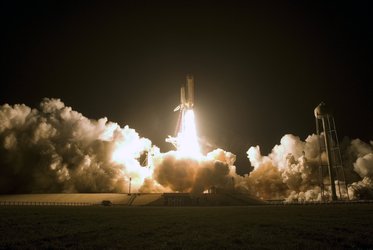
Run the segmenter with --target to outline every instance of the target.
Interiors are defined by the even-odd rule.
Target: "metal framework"
[[[325,193],[325,189],[329,187],[331,191],[331,197],[332,201],[341,200],[349,200],[349,195],[342,160],[336,128],[334,118],[331,114],[323,114],[321,115],[316,115],[316,128],[318,136],[319,142],[319,148],[320,152],[319,157],[319,181],[321,190],[322,198],[325,202],[326,198]],[[326,159],[323,159],[323,155],[325,155]],[[338,196],[336,195],[338,190]],[[336,183],[337,185],[337,190],[336,187]]]

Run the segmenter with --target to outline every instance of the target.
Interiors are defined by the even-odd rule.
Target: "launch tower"
[[[344,172],[337,133],[334,118],[323,101],[315,108],[314,112],[316,121],[316,128],[319,141],[320,154],[319,155],[319,180],[321,189],[322,199],[326,201],[325,190],[330,188],[331,194],[331,200],[334,201],[338,200],[349,199],[347,185]],[[336,183],[337,183],[338,193],[338,197],[337,195]]]

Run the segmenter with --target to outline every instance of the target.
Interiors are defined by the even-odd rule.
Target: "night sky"
[[[1,6],[2,23],[0,104],[24,103],[35,108],[44,97],[59,98],[68,106],[92,119],[104,117],[123,126],[128,125],[165,151],[173,148],[163,140],[174,132],[178,114],[172,111],[179,103],[179,89],[189,72],[195,77],[195,105],[198,133],[203,139],[238,156],[238,173],[246,173],[250,164],[245,154],[250,146],[261,145],[262,153],[267,154],[285,133],[297,134],[302,140],[315,131],[314,109],[322,100],[333,108],[339,137],[361,138],[367,142],[373,139],[373,116],[372,94],[369,90],[372,80],[373,9],[366,1],[304,2],[299,1],[275,3],[264,1],[245,3],[241,1],[176,1],[169,3],[162,1],[81,1],[77,3],[62,1],[2,1]]]

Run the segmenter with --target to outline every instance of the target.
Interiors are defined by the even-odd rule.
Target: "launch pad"
[[[238,206],[261,205],[266,203],[262,201],[245,194],[235,193],[225,193],[203,194],[194,195],[190,193],[134,193],[130,194],[124,193],[120,194],[108,193],[81,193],[75,194],[30,194],[8,195],[0,195],[0,205],[12,205],[23,206],[28,205],[51,206],[83,206],[106,205],[133,206]]]

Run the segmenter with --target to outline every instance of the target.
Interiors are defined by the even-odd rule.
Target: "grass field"
[[[38,249],[43,248],[114,249],[118,248],[133,249],[263,249],[341,249],[349,248],[373,249],[373,205],[358,204],[348,205],[269,206],[227,207],[104,207],[97,206],[83,207],[12,206],[14,207],[0,206],[0,249]]]

